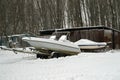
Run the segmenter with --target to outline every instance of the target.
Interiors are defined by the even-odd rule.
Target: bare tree
[[[48,29],[65,28],[67,24],[68,27],[80,27],[85,25],[88,26],[104,25],[110,27],[117,28],[115,29],[120,29],[120,4],[119,6],[120,0],[0,0],[0,35],[6,35],[22,33],[31,32],[37,34],[38,30],[41,29]]]

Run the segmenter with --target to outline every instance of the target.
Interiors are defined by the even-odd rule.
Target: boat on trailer
[[[80,47],[80,49],[87,50],[93,50],[102,49],[106,47],[107,45],[107,43],[105,42],[96,42],[91,40],[85,39],[81,39],[78,41],[74,43]]]
[[[50,54],[54,52],[56,53],[68,55],[72,55],[79,54],[80,53],[80,49],[79,46],[65,39],[64,40],[65,36],[62,36],[59,40],[51,39],[40,38],[34,37],[26,37],[22,38],[23,40],[27,42],[33,47],[37,50],[41,52],[48,52],[45,54]]]

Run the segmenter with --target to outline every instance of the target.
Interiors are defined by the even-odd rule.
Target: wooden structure
[[[111,42],[110,48],[115,49],[120,49],[120,31],[109,27],[101,26],[91,26],[89,27],[79,27],[64,29],[47,30],[40,30],[39,33],[40,31],[40,36],[43,37],[48,37],[54,34],[58,36],[57,37],[58,39],[61,35],[65,34],[69,36],[66,37],[71,41],[74,42],[80,39],[87,39],[92,40],[98,42]]]

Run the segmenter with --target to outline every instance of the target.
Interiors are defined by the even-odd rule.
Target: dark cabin
[[[50,37],[50,36],[55,34],[55,36],[56,34],[58,39],[61,35],[66,34],[68,39],[73,42],[74,42],[81,39],[87,39],[92,40],[98,42],[105,42],[109,43],[110,41],[111,45],[109,47],[113,49],[120,49],[120,31],[109,27],[101,26],[92,26],[88,27],[78,27],[72,28],[62,29],[46,30],[40,30],[39,33],[40,31],[40,36],[42,37],[46,37],[46,38]]]

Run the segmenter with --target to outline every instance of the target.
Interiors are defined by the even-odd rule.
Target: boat
[[[79,46],[82,51],[82,49],[87,50],[91,50],[102,49],[106,47],[107,45],[107,43],[105,42],[96,42],[91,40],[85,39],[80,39],[80,40],[74,43],[75,44]]]
[[[52,39],[41,38],[33,37],[25,37],[21,39],[27,42],[33,47],[36,47],[34,48],[41,51],[42,49],[43,51],[56,52],[68,55],[72,55],[80,53],[80,49],[79,46],[78,46],[75,44],[71,42],[66,40],[65,38],[67,37],[63,36],[58,40]]]

